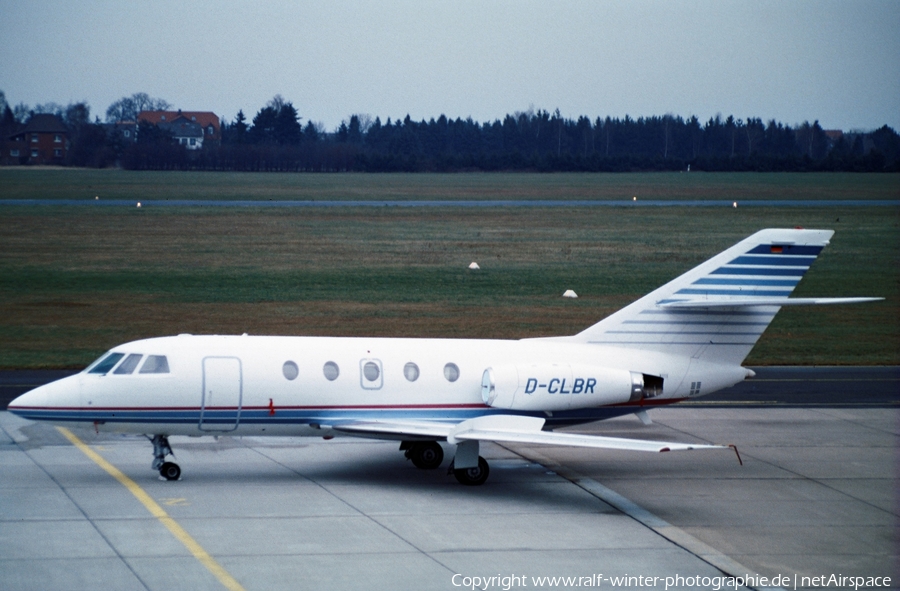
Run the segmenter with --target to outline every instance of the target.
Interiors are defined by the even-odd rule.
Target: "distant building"
[[[205,135],[203,127],[197,123],[189,120],[185,117],[181,116],[170,122],[163,122],[157,125],[162,129],[168,131],[177,142],[189,150],[198,150],[202,148],[205,139]]]
[[[0,163],[13,165],[20,164],[38,165],[57,164],[64,164],[68,155],[69,145],[69,133],[61,118],[53,114],[34,114],[25,125],[20,127],[12,134],[8,136],[3,144]]]
[[[137,124],[133,121],[119,121],[114,123],[107,123],[103,125],[109,138],[114,140],[123,145],[129,142],[135,142],[137,137]]]
[[[204,143],[219,143],[221,139],[220,121],[217,115],[211,112],[179,111],[143,111],[138,116],[138,122],[145,122],[153,124],[172,133],[176,140],[188,149],[200,149]]]

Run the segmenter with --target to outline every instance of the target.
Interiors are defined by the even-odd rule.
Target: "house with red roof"
[[[144,122],[153,124],[172,133],[176,140],[188,149],[200,149],[204,143],[219,143],[221,139],[220,121],[217,115],[212,112],[177,110],[179,111],[142,111],[138,116],[138,122]]]
[[[36,114],[31,116],[27,123],[16,130],[5,138],[0,155],[0,163],[16,165],[21,164],[64,164],[68,155],[69,145],[69,133],[67,127],[59,116],[52,114]]]

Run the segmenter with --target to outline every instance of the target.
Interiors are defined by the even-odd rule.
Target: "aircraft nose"
[[[39,408],[43,408],[47,406],[47,393],[45,384],[18,396],[10,402],[6,409],[10,412],[16,415],[23,416],[27,414],[29,409]]]
[[[18,412],[27,408],[41,407],[45,407],[47,402],[47,385],[43,385],[38,387],[20,395],[8,404],[8,411],[18,414]]]
[[[7,409],[12,413],[26,418],[35,419],[43,418],[41,412],[54,408],[79,406],[79,396],[80,390],[78,376],[71,376],[38,387],[19,396],[9,403]]]

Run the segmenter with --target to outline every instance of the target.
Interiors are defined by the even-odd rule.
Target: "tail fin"
[[[875,300],[880,298],[787,298],[833,235],[832,230],[767,229],[758,232],[580,333],[566,340],[668,352],[722,363],[741,364],[782,305],[802,304],[846,303]]]

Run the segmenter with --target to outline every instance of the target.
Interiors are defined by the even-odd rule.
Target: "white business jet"
[[[349,436],[396,440],[417,468],[435,469],[443,462],[442,441],[456,448],[450,470],[463,485],[480,485],[488,478],[489,466],[479,455],[479,441],[512,442],[654,452],[728,448],[724,446],[627,439],[552,432],[556,428],[634,413],[647,424],[647,410],[728,388],[754,374],[740,365],[783,305],[856,303],[884,298],[787,298],[834,233],[828,230],[769,229],[760,231],[575,336],[517,340],[484,340],[181,335],[141,340],[117,346],[78,374],[34,389],[11,402],[8,410],[22,417],[67,426],[91,426],[97,430],[148,435],[154,445],[154,467],[165,479],[179,480],[181,468],[165,458],[173,453],[167,437],[172,435]]]

